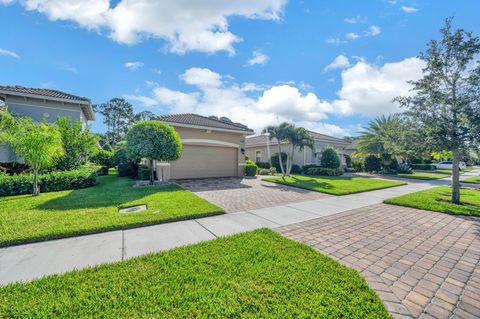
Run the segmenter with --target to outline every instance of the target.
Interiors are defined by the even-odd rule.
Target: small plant
[[[398,173],[405,174],[413,174],[412,168],[408,164],[404,163],[400,164],[399,163],[398,169]]]
[[[325,148],[321,155],[320,163],[321,167],[326,168],[334,169],[338,169],[341,165],[340,159],[337,152],[334,148],[330,147],[326,147],[328,148]]]
[[[277,172],[276,168],[272,166],[273,167],[268,168],[270,169],[268,170],[270,175],[275,175]]]
[[[371,173],[376,172],[380,172],[381,170],[381,159],[374,155],[370,155],[366,157],[365,162],[365,171]]]
[[[356,172],[364,172],[365,170],[365,165],[364,161],[360,160],[356,160],[352,162],[353,170]]]
[[[258,168],[254,162],[250,160],[246,160],[245,163],[245,176],[255,176],[257,172]]]
[[[142,164],[138,166],[138,178],[141,180],[149,180],[150,176],[150,167]]]
[[[264,168],[260,169],[258,171],[259,176],[260,175],[269,175],[269,170]]]

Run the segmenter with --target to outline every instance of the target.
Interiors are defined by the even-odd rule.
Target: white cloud
[[[77,68],[67,63],[61,63],[60,66],[61,69],[68,72],[75,74],[78,74],[78,72]]]
[[[376,25],[372,25],[368,30],[364,31],[365,35],[368,36],[376,36],[380,34],[381,33],[381,29],[380,27]]]
[[[368,17],[364,16],[357,15],[357,16],[349,18],[345,18],[344,21],[347,23],[352,24],[356,24],[360,23],[362,24],[367,22],[367,18]]]
[[[16,52],[1,48],[0,49],[0,56],[4,56],[13,58],[18,59],[20,59],[20,57]]]
[[[359,38],[361,36],[354,32],[350,32],[345,35],[348,39],[355,40]]]
[[[156,100],[150,97],[138,95],[130,95],[127,94],[123,95],[123,98],[127,99],[127,100],[139,102],[144,105],[150,107],[157,105],[158,103]]]
[[[403,12],[408,13],[415,13],[419,10],[417,8],[409,6],[403,6],[400,8]]]
[[[286,0],[253,0],[231,1],[217,0],[195,1],[186,0],[166,1],[144,0],[121,0],[115,4],[107,0],[16,0],[28,10],[37,11],[45,15],[52,21],[60,20],[73,21],[82,27],[99,31],[107,30],[110,38],[117,42],[131,45],[139,42],[146,38],[159,38],[165,41],[167,51],[182,54],[188,51],[198,51],[210,53],[221,51],[226,51],[233,55],[235,51],[232,44],[241,41],[241,37],[230,32],[228,19],[233,16],[247,19],[280,20]],[[1,0],[3,4],[12,1]]]
[[[370,116],[399,112],[399,106],[391,101],[398,95],[410,95],[410,86],[406,81],[419,79],[422,74],[422,69],[425,65],[424,61],[418,58],[408,58],[398,62],[386,63],[382,66],[377,66],[360,61],[342,72],[342,87],[337,93],[338,99],[331,102],[333,109],[337,112],[344,114],[360,114]]]
[[[139,61],[136,61],[132,62],[126,62],[124,65],[125,67],[131,71],[135,71],[143,67],[144,65],[144,63]]]
[[[324,68],[324,72],[326,72],[330,70],[338,69],[342,69],[347,67],[350,66],[349,58],[344,55],[340,54],[328,65]]]
[[[258,65],[264,65],[268,62],[269,58],[267,55],[259,51],[254,51],[252,54],[252,58],[247,61],[247,65],[249,66]]]
[[[222,82],[221,77],[218,73],[212,71],[206,68],[190,68],[180,77],[188,84],[197,86],[200,88],[213,88],[221,86]]]
[[[325,40],[325,42],[328,44],[338,45],[344,43],[346,42],[342,40],[338,37],[330,37]]]

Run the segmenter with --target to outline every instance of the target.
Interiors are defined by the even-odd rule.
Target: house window
[[[256,150],[255,155],[255,161],[257,162],[261,162],[261,152],[260,150]]]

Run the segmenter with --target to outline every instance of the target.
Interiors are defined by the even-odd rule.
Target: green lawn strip
[[[461,183],[467,183],[480,184],[480,176],[476,176],[478,177],[473,177],[461,180]]]
[[[360,177],[328,176],[317,176],[295,175],[284,177],[276,177],[266,178],[262,180],[286,185],[320,192],[335,195],[343,195],[398,186],[407,184],[407,183]]]
[[[212,215],[224,213],[223,209],[216,206],[190,192],[175,185],[163,187],[133,187],[134,181],[127,178],[121,178],[116,175],[99,176],[99,185],[89,188],[59,192],[43,193],[36,197],[27,195],[4,197],[0,198],[0,246],[45,240],[133,227]],[[146,204],[148,209],[142,212],[118,214],[118,208],[132,206]]]
[[[452,171],[450,170],[443,169],[440,169],[436,170],[413,170],[414,173],[421,173],[432,174],[436,174],[451,175]]]
[[[267,228],[255,231],[217,239],[160,253],[135,258],[130,260],[60,275],[55,275],[25,284],[14,284],[0,288],[0,312],[3,317],[36,318],[206,318],[391,318],[381,301],[358,272],[345,266],[305,245],[286,239]]]
[[[392,175],[398,177],[411,179],[426,180],[432,180],[444,178],[449,177],[443,174],[427,173],[419,173],[415,172],[412,174],[400,174]]]
[[[457,205],[450,203],[451,197],[451,188],[447,185],[438,187],[397,197],[388,199],[384,201],[385,203],[433,211],[459,215],[476,216],[480,216],[480,190],[465,189],[461,189],[461,204]]]

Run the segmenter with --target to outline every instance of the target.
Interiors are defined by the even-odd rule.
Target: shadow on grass
[[[133,187],[133,181],[127,178],[119,177],[116,175],[100,176],[98,185],[88,188],[73,190],[60,197],[55,197],[38,205],[36,208],[43,210],[57,210],[61,211],[81,209],[96,208],[114,206],[121,208],[131,206],[133,202],[137,203],[141,199],[156,193],[171,192],[181,191],[183,189],[175,185],[159,187]],[[139,204],[147,204],[143,202]]]
[[[344,180],[348,181],[353,179],[353,177],[343,177],[334,176],[336,177],[328,176],[314,176],[306,178],[306,175],[301,179],[294,176],[289,176],[288,180],[284,177],[277,179],[280,182],[292,186],[301,188],[322,189],[326,189],[326,190],[335,188],[337,187],[330,183],[318,180],[319,177],[323,180],[333,180],[337,181],[340,180]]]

